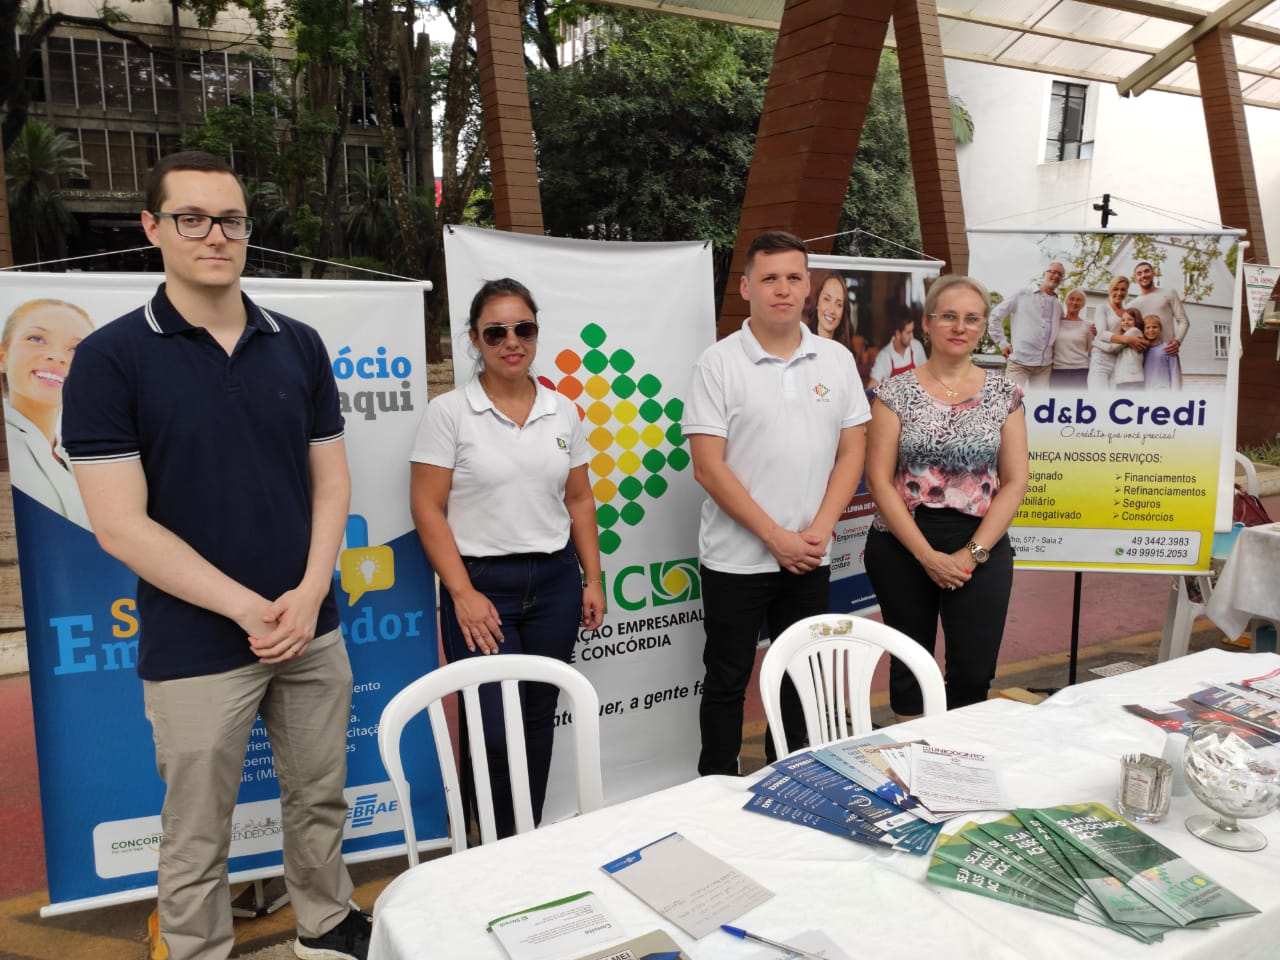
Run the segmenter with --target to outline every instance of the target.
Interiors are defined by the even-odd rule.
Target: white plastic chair
[[[519,689],[521,680],[558,685],[574,718],[571,728],[575,750],[579,812],[587,812],[603,806],[599,727],[599,697],[588,679],[568,664],[546,657],[516,654],[503,654],[467,659],[442,666],[405,687],[385,707],[379,724],[378,743],[381,759],[396,792],[404,822],[406,846],[410,867],[418,863],[417,837],[412,819],[411,795],[399,754],[404,725],[424,710],[428,713],[443,780],[453,852],[462,852],[467,844],[467,823],[463,809],[453,742],[446,722],[443,699],[456,692],[462,692],[471,751],[471,761],[482,844],[497,838],[479,692],[480,685],[498,681],[501,689],[516,832],[522,833],[534,828]]]
[[[1172,577],[1170,591],[1158,655],[1158,663],[1187,654],[1194,623],[1197,618],[1204,613],[1213,590],[1214,574],[1179,575]],[[1259,492],[1259,484],[1255,467],[1247,457],[1237,451],[1235,461],[1244,473],[1246,491],[1256,496]],[[1187,591],[1187,577],[1193,577],[1199,588],[1200,600],[1192,600]]]
[[[900,660],[914,673],[923,693],[924,715],[946,712],[946,694],[942,674],[932,656],[910,637],[882,623],[851,614],[822,614],[798,621],[773,640],[761,664],[759,682],[764,710],[778,758],[790,753],[782,720],[780,693],[784,673],[790,676],[799,694],[811,748],[871,732],[870,689],[873,673],[882,654],[889,653]]]

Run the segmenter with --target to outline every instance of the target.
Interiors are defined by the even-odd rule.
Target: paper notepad
[[[773,893],[733,867],[675,832],[603,865],[602,869],[652,908],[693,937],[699,938],[736,919],[772,897]]]

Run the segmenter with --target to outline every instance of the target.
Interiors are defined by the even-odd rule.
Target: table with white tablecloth
[[[629,937],[662,927],[697,960],[733,960],[759,950],[718,932],[693,941],[601,871],[600,865],[675,830],[773,891],[776,896],[739,919],[739,925],[784,942],[804,930],[820,929],[856,957],[1034,958],[1145,957],[1233,960],[1280,957],[1280,814],[1253,821],[1272,841],[1264,852],[1242,854],[1216,848],[1194,838],[1182,826],[1186,815],[1205,810],[1192,796],[1176,797],[1169,818],[1143,829],[1261,910],[1261,914],[1203,930],[1172,930],[1159,945],[1147,946],[1114,932],[924,882],[929,859],[875,848],[743,810],[750,778],[706,777],[499,842],[427,862],[393,880],[376,902],[372,960],[408,960],[429,957],[501,960],[505,953],[486,929],[487,921],[522,908],[585,890],[594,890]],[[1280,666],[1280,655],[1210,650],[1143,669],[1070,687],[1039,705],[995,700],[886,729],[893,736],[988,754],[999,768],[1008,797],[1017,806],[1038,807],[1090,801],[1113,806],[1122,754],[1137,751],[1161,753],[1164,731],[1122,710],[1124,703],[1157,704],[1184,697],[1203,681],[1220,682],[1258,675]]]
[[[1242,635],[1253,619],[1263,619],[1280,626],[1280,522],[1240,528],[1231,551],[1215,584],[1205,612],[1228,637],[1234,638]]]

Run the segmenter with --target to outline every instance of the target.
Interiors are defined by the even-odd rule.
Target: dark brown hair
[[[815,270],[810,273],[810,291],[803,308],[803,318],[810,330],[819,335],[818,303],[822,289],[828,282],[834,279],[840,283],[844,301],[841,317],[833,333],[832,339],[848,348],[852,349],[852,299],[849,294],[847,282],[842,274],[834,270]]]
[[[753,240],[747,249],[744,266],[744,273],[750,273],[756,254],[761,252],[772,253],[794,250],[805,254],[806,268],[808,263],[808,250],[803,240],[791,233],[781,230],[770,230],[762,233]]]
[[[150,170],[147,179],[145,191],[146,211],[158,212],[165,199],[164,180],[169,172],[187,170],[203,172],[224,173],[236,176],[234,170],[226,160],[208,152],[196,150],[190,150],[167,155],[159,160]],[[242,195],[246,196],[243,185],[237,176],[237,182],[241,188]]]
[[[538,309],[530,291],[519,281],[507,277],[487,281],[479,288],[470,305],[468,327],[473,334],[478,332],[478,319],[484,308],[491,300],[506,296],[514,296],[520,298],[531,310],[536,321]]]

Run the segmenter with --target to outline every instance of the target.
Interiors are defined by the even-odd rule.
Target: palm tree
[[[373,257],[388,265],[397,264],[396,248],[399,233],[396,219],[389,199],[389,180],[386,169],[381,163],[370,162],[365,168],[353,167],[349,173],[350,186],[348,191],[345,224],[348,243],[352,254]]]
[[[76,222],[57,191],[57,178],[64,173],[82,175],[87,164],[81,157],[78,145],[69,137],[38,120],[28,119],[7,153],[5,161],[11,229],[16,261],[24,263],[65,256],[68,238],[76,232]]]
[[[245,179],[244,183],[249,212],[254,222],[251,245],[262,249],[253,252],[253,260],[259,270],[286,271],[288,275],[294,275],[293,265],[286,262],[281,262],[273,255],[280,251],[292,250],[295,246],[292,228],[292,217],[283,191],[279,184],[270,180]]]

